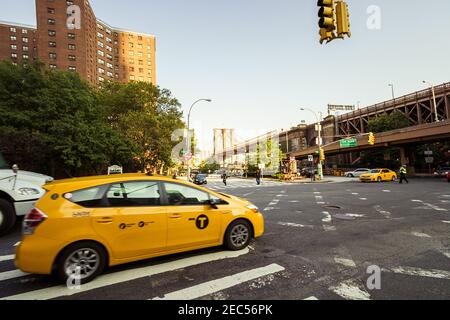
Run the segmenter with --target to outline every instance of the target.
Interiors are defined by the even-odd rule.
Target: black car
[[[205,174],[197,174],[194,179],[194,184],[199,185],[206,185],[207,183],[207,175]]]

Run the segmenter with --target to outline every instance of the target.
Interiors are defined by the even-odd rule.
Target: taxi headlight
[[[19,190],[18,188],[18,193],[21,195],[25,196],[38,195],[40,193],[39,190],[32,188],[20,188]]]
[[[247,205],[246,208],[256,213],[258,213],[259,210],[258,207],[254,206],[256,205],[251,204],[249,205]]]

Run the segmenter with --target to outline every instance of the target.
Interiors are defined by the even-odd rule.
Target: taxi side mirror
[[[214,199],[210,199],[209,202],[210,206],[214,209],[218,209],[218,207],[216,201]]]

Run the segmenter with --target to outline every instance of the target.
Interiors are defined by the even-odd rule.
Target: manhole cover
[[[339,206],[329,205],[330,206],[325,206],[324,208],[328,209],[337,210],[343,209]]]

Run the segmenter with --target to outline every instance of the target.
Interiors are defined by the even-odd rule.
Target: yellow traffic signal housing
[[[375,145],[376,139],[375,141],[375,136],[372,132],[370,133],[369,134],[369,139],[368,141],[370,145]]]
[[[323,44],[324,41],[327,41],[327,43],[331,41],[335,38],[333,33],[332,31],[328,31],[325,29],[321,28],[319,33],[320,35],[320,44]]]
[[[344,38],[345,34],[346,35],[351,38],[350,25],[349,12],[347,3],[346,3],[342,1],[336,4],[336,12],[337,32],[337,36],[340,38]]]
[[[325,153],[324,149],[322,148],[320,148],[320,161],[324,161],[326,160]]]
[[[318,0],[318,4],[317,4],[320,8],[318,14],[319,18],[319,28],[324,29],[329,32],[333,31],[336,27],[335,28],[334,0]]]

